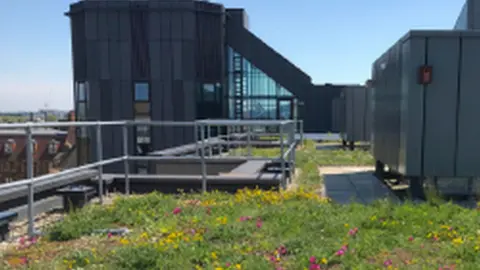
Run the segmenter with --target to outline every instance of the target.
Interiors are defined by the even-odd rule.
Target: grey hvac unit
[[[342,137],[342,135],[345,131],[345,102],[343,97],[337,97],[339,98],[334,98],[332,101],[332,132],[339,133]]]
[[[480,126],[475,122],[480,116],[480,79],[479,75],[480,65],[480,33],[472,31],[440,31],[411,31],[403,37],[375,62],[372,69],[374,111],[373,116],[373,153],[377,163],[377,170],[386,164],[390,169],[411,179],[410,184],[416,185],[426,178],[470,178],[480,176]]]
[[[348,86],[344,88],[345,108],[345,131],[342,138],[346,141],[351,143],[352,147],[354,142],[366,142],[370,141],[371,127],[371,117],[372,119],[371,110],[369,88],[360,85],[358,86]]]

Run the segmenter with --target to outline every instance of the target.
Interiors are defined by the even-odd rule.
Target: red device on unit
[[[419,70],[419,83],[424,85],[429,84],[432,82],[432,67],[430,66],[421,66]]]

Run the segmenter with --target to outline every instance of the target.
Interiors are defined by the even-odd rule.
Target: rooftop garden
[[[313,142],[308,142],[297,154],[297,164],[301,172],[297,177],[298,188],[285,191],[242,190],[233,195],[222,193],[165,195],[157,193],[139,196],[118,197],[109,205],[91,205],[69,215],[62,221],[51,226],[44,237],[32,239],[22,238],[10,249],[3,253],[1,269],[236,269],[476,269],[480,263],[480,216],[478,211],[465,209],[448,203],[415,205],[410,202],[399,206],[383,200],[369,206],[355,204],[338,205],[314,192],[322,182],[318,165],[372,165],[373,160],[366,151],[316,150]],[[276,150],[254,149],[254,155],[273,155]]]

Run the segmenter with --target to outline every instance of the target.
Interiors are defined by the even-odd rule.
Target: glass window
[[[215,101],[215,91],[216,93],[215,85],[213,84],[203,84],[203,100],[206,101]]]
[[[134,88],[135,93],[134,98],[135,96],[135,101],[149,101],[149,84],[147,83],[135,83]]]
[[[76,85],[76,100],[82,102],[83,102],[87,101],[88,97],[88,87],[86,83],[84,82],[78,82]]]
[[[86,120],[86,103],[82,102],[78,102],[80,103],[77,103],[77,117],[76,115],[77,120]]]

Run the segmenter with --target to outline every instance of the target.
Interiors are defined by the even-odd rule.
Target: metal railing
[[[218,134],[217,138],[226,139],[226,142],[219,142],[219,144],[226,144],[227,149],[231,146],[229,139],[233,130],[246,130],[248,155],[248,159],[274,160],[281,162],[281,188],[287,188],[286,167],[287,162],[290,166],[292,174],[294,172],[295,158],[295,149],[298,141],[303,142],[303,121],[280,120],[198,120],[189,122],[159,121],[130,121],[90,122],[57,122],[0,124],[0,129],[24,129],[26,138],[26,179],[0,185],[0,190],[9,190],[17,187],[28,186],[28,192],[27,212],[28,216],[28,233],[31,237],[36,234],[34,226],[34,202],[35,186],[52,180],[59,177],[90,169],[98,169],[98,195],[100,203],[103,203],[104,186],[103,175],[103,167],[112,164],[124,161],[125,194],[130,195],[130,177],[136,175],[130,173],[130,166],[129,161],[152,161],[168,159],[195,159],[201,163],[202,181],[202,192],[207,191],[207,159],[228,159],[228,157],[218,157],[212,156],[212,145],[206,143],[212,138],[211,133],[212,128],[226,128],[226,134]],[[96,162],[68,169],[55,173],[34,177],[34,168],[33,129],[38,128],[54,128],[57,127],[96,127]],[[194,127],[195,156],[184,157],[180,156],[175,157],[169,156],[138,156],[129,154],[129,142],[128,127],[145,126]],[[276,158],[252,157],[251,137],[255,132],[253,127],[275,126],[279,128],[280,155]],[[123,152],[122,156],[103,160],[102,128],[106,126],[116,126],[122,128]],[[295,138],[296,134],[300,135],[300,141]],[[200,134],[200,140],[197,139]],[[284,137],[286,134],[286,142]]]

